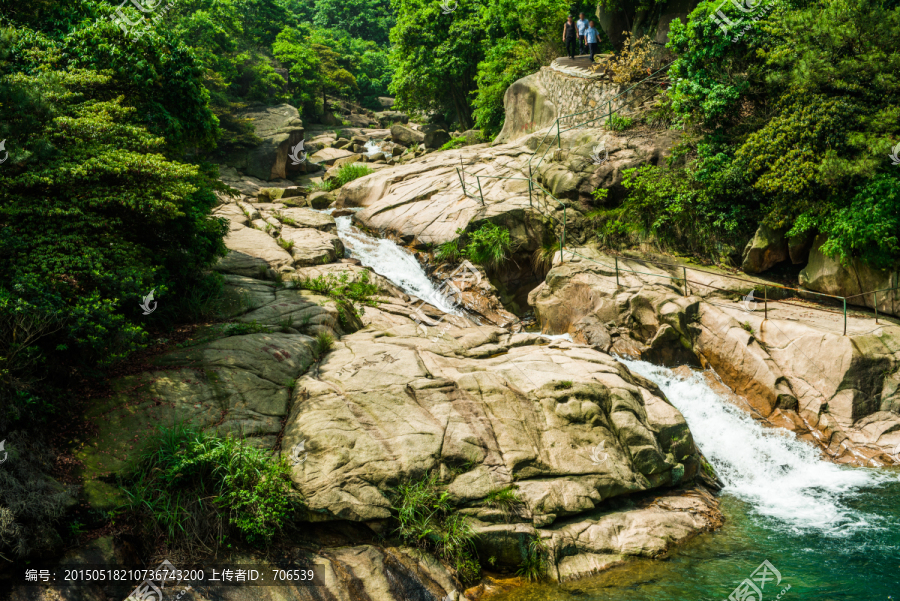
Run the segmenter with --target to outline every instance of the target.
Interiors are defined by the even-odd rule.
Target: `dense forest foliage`
[[[669,73],[673,85],[667,100],[677,126],[686,132],[678,158],[687,160],[679,167],[646,168],[630,175],[631,192],[624,204],[609,215],[600,233],[608,240],[628,239],[634,234],[650,236],[668,247],[716,260],[740,255],[741,247],[761,223],[785,232],[791,242],[818,232],[829,235],[822,252],[845,261],[858,257],[877,267],[894,267],[900,257],[900,171],[890,158],[892,147],[900,142],[900,56],[893,41],[900,30],[900,3],[875,0],[786,0],[775,4],[757,20],[744,20],[742,36],[724,33],[710,15],[720,8],[718,2],[702,2],[685,23],[674,21],[667,46],[677,57]],[[739,10],[727,2],[724,11],[734,21],[739,21]]]

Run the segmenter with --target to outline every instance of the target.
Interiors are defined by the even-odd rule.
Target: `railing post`
[[[684,287],[684,296],[687,297],[688,295],[688,282],[686,274],[686,267],[683,267]]]
[[[480,183],[480,176],[476,175],[476,179],[481,200],[483,206],[485,206],[482,189]]]
[[[843,335],[846,336],[847,328],[847,304],[846,297],[844,297],[843,300],[843,304],[844,326],[844,331]]]
[[[878,321],[877,300],[877,291],[873,291],[873,302],[875,314],[875,321],[876,325],[878,325]]]
[[[558,148],[561,148],[560,131],[560,120],[558,119],[556,120],[557,130],[557,140]]]
[[[467,195],[465,187],[465,183],[463,175],[464,172],[461,172],[459,168],[457,168],[457,172],[459,177],[460,177],[461,184],[464,195],[468,196]]]
[[[764,286],[764,320],[767,320],[767,286]]]
[[[615,266],[616,284],[617,290],[620,286],[619,280],[619,276],[618,261],[617,256],[614,256],[615,262]]]
[[[528,182],[529,200],[529,206],[533,208],[532,197],[532,193],[533,187],[531,179],[529,178]]]

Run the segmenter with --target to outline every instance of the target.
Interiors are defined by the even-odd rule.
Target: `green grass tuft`
[[[526,555],[522,563],[517,571],[517,575],[521,576],[529,581],[535,582],[543,580],[547,575],[549,559],[546,545],[541,539],[539,535],[535,535],[529,542],[526,548]]]
[[[165,540],[168,546],[195,553],[213,553],[232,533],[252,544],[266,544],[282,531],[299,499],[292,491],[287,461],[273,458],[266,451],[250,446],[243,440],[205,432],[184,424],[160,428],[154,441],[141,457],[137,469],[126,481],[123,488],[129,500],[126,506],[144,519],[144,526],[156,540]]]
[[[316,344],[317,356],[320,356],[328,352],[333,348],[334,340],[332,336],[326,332],[320,332],[316,337]]]
[[[294,241],[288,241],[280,237],[275,240],[282,248],[288,252],[290,252],[294,246]]]
[[[462,147],[466,145],[466,138],[467,137],[463,136],[453,138],[443,145],[439,150],[449,150],[458,148]]]
[[[607,128],[613,131],[623,131],[633,126],[633,118],[621,116],[614,113],[609,118],[607,124]]]
[[[338,310],[339,323],[344,327],[349,325],[352,317],[361,318],[361,307],[366,306],[377,306],[377,301],[373,297],[378,294],[378,286],[370,282],[370,276],[368,271],[363,271],[357,279],[350,281],[348,272],[344,272],[337,276],[330,273],[311,278],[297,278],[293,280],[296,287],[313,291],[334,300]]]
[[[408,481],[400,485],[396,491],[394,509],[398,525],[396,532],[405,543],[431,551],[449,563],[455,570],[459,579],[465,583],[472,582],[480,576],[480,567],[473,542],[475,535],[471,527],[460,514],[456,513],[450,501],[448,492],[440,490],[437,475],[433,473],[420,479]]]

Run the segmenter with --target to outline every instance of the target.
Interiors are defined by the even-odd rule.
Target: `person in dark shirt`
[[[563,36],[563,40],[566,46],[566,51],[570,58],[574,61],[578,40],[576,24],[573,22],[573,18],[571,15],[567,17],[567,21],[564,25]]]

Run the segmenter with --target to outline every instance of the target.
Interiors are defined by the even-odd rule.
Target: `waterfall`
[[[373,139],[369,139],[364,146],[364,152],[371,160],[375,160],[379,158],[387,158],[393,155],[390,151],[384,151],[380,145],[379,141]]]
[[[890,478],[885,471],[840,466],[821,460],[819,449],[797,438],[792,432],[779,428],[765,428],[713,390],[701,373],[682,378],[671,370],[641,361],[618,358],[631,370],[655,382],[685,417],[697,444],[725,484],[725,491],[749,504],[753,511],[777,528],[786,527],[795,532],[817,531],[830,536],[844,536],[860,529],[877,527],[878,517],[851,507],[848,502],[861,489],[882,484]]]
[[[407,294],[421,299],[448,314],[463,315],[462,310],[454,302],[451,297],[429,278],[422,267],[410,251],[398,245],[391,240],[369,236],[352,225],[350,215],[336,218],[337,232],[350,257],[358,259],[365,266],[392,282]]]

